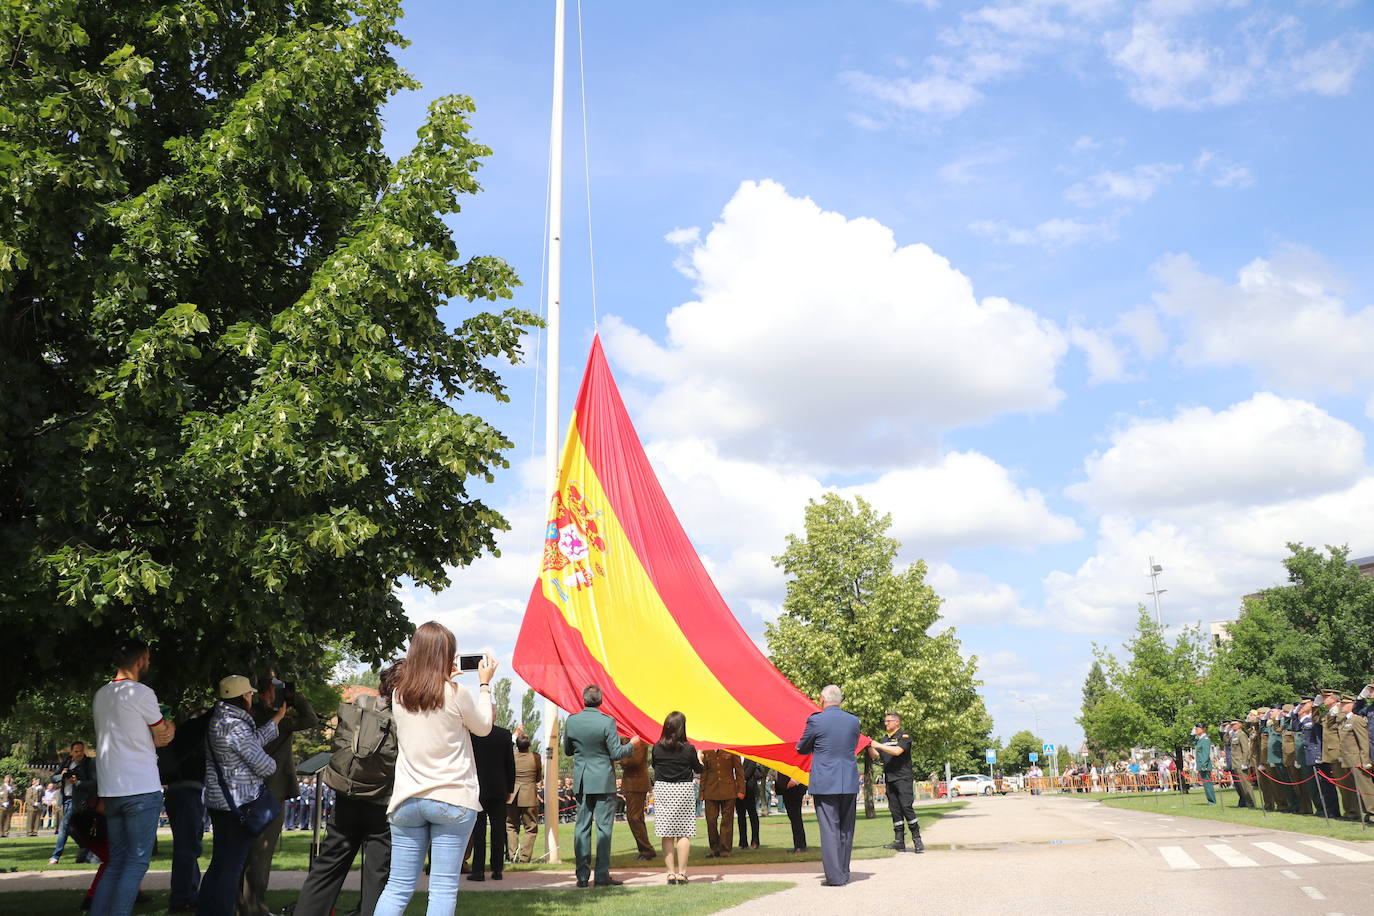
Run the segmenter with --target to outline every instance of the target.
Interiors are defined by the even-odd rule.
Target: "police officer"
[[[1197,723],[1194,728],[1195,766],[1207,800],[1206,805],[1217,805],[1212,775],[1211,742],[1204,723]]]
[[[911,830],[914,853],[923,853],[925,849],[913,807],[913,775],[911,765],[911,736],[903,727],[900,715],[890,711],[885,717],[886,736],[874,740],[869,751],[871,757],[882,760],[889,810],[893,823],[894,841],[884,847],[898,851],[905,851],[904,825]]]

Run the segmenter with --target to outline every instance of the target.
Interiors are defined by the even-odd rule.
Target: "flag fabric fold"
[[[725,604],[673,511],[649,463],[610,372],[598,336],[593,344],[563,449],[557,488],[550,505],[539,578],[534,585],[515,650],[513,668],[532,688],[566,710],[580,710],[582,687],[595,683],[603,689],[603,710],[616,719],[622,730],[656,742],[665,715],[676,709],[686,714],[689,738],[700,748],[726,748],[806,782],[810,760],[794,750],[808,715],[819,709],[767,660]]]

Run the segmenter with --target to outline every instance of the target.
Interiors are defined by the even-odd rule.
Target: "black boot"
[[[925,847],[920,832],[918,822],[913,821],[908,825],[912,835],[913,841],[912,852],[919,854],[925,852]]]
[[[882,848],[898,851],[905,851],[906,847],[904,839],[905,832],[902,823],[894,824],[894,842],[884,845]]]

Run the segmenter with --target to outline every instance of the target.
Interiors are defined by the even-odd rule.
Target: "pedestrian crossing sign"
[[[1057,750],[1056,745],[1048,743],[1044,743],[1042,748],[1043,752],[1046,756],[1056,756]]]

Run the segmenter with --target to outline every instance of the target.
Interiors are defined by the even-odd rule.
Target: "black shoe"
[[[473,873],[468,876],[468,880],[478,882],[485,880],[484,874],[480,873]]]
[[[912,850],[913,853],[920,854],[925,852],[925,846],[922,839],[919,835],[915,838]]]
[[[831,887],[840,887],[845,886],[844,884],[831,882],[823,879],[820,886]]]
[[[904,842],[893,841],[893,842],[884,845],[880,848],[898,851],[906,851],[906,846]]]
[[[590,886],[590,882],[586,879],[577,879],[577,888],[586,888]]]
[[[92,904],[94,898],[89,896],[84,898],[81,903],[80,908],[83,912],[90,911]]]
[[[705,854],[705,858],[717,858],[722,855],[718,852],[712,851]]]
[[[655,857],[655,853],[641,853],[636,856],[637,860],[644,861],[652,861]]]
[[[621,886],[625,883],[622,880],[614,879],[613,878],[606,881],[596,881],[595,884],[598,887],[604,887]]]
[[[503,872],[494,870],[491,874],[491,880],[496,881],[503,880]]]

